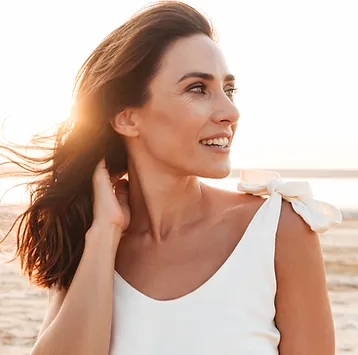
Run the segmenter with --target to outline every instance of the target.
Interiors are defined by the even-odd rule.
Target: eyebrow
[[[200,72],[190,72],[192,73],[185,74],[177,83],[177,84],[189,78],[200,78],[206,80],[212,81],[214,80],[214,76],[211,74]],[[235,76],[231,74],[227,74],[224,78],[224,81],[235,81]]]

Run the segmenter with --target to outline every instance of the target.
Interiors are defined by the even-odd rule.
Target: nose
[[[212,118],[215,123],[225,123],[230,125],[233,124],[237,123],[238,120],[240,116],[239,110],[238,109],[230,98],[224,93],[216,100],[214,107]]]

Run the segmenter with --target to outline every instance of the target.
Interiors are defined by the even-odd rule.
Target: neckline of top
[[[258,209],[255,213],[253,217],[245,230],[241,238],[233,250],[224,262],[214,274],[202,284],[195,289],[184,295],[171,299],[157,299],[149,296],[140,291],[134,287],[128,282],[115,270],[114,271],[115,277],[133,294],[138,296],[142,299],[146,301],[158,304],[172,304],[185,301],[199,294],[213,284],[214,282],[228,265],[235,254],[240,250],[248,235],[259,215],[269,201],[270,199],[269,197]]]

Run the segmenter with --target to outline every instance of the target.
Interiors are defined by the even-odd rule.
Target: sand
[[[337,355],[358,354],[358,220],[343,221],[341,226],[335,228],[321,236],[321,241],[327,269],[327,278],[336,331]],[[4,252],[5,247],[1,245],[0,250],[0,355],[25,355],[29,354],[34,343],[47,308],[47,296],[46,291],[30,286],[25,276],[21,276],[18,263],[2,264],[6,259]],[[15,207],[0,206],[0,233],[5,230],[13,216],[19,209]]]

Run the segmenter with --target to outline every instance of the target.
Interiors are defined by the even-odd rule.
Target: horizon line
[[[358,169],[332,169],[334,168],[327,169],[293,168],[286,168],[288,169],[278,168],[257,167],[253,168],[237,167],[232,169],[228,177],[231,178],[239,178],[241,170],[260,170],[273,171],[278,173],[284,178],[358,178]],[[0,179],[2,174],[6,175],[2,178],[12,178],[11,173],[15,174],[20,172],[25,171],[17,166],[11,166],[11,168],[0,165]]]
[[[236,178],[240,178],[240,173],[242,169],[253,170],[263,170],[274,171],[280,174],[284,178],[358,178],[358,169],[321,169],[299,168],[286,169],[278,168],[233,168],[229,176],[229,177]]]

